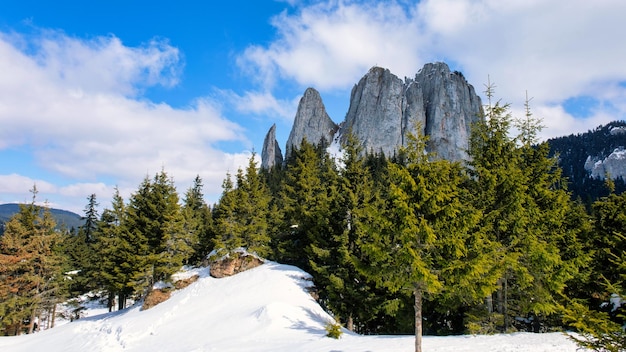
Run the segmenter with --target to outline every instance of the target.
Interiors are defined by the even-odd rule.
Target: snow
[[[311,284],[310,275],[295,267],[269,262],[263,265],[231,277],[216,279],[208,276],[208,268],[198,269],[187,268],[179,276],[184,277],[199,275],[199,280],[184,289],[174,292],[170,299],[148,310],[142,311],[139,305],[121,311],[91,316],[51,329],[33,334],[14,337],[0,337],[0,351],[199,351],[278,351],[413,351],[414,336],[361,336],[345,331],[341,339],[337,340],[326,337],[324,326],[331,318],[306,291]],[[430,352],[505,351],[511,352],[520,351],[577,351],[577,347],[565,334],[557,333],[536,334],[518,333],[505,335],[479,336],[424,337],[423,349]]]

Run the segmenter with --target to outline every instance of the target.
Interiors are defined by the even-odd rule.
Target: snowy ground
[[[199,272],[202,278],[185,289],[175,292],[169,300],[145,311],[135,307],[117,312],[91,316],[39,333],[14,337],[0,337],[0,351],[184,351],[273,351],[327,351],[331,352],[368,351],[413,351],[414,336],[360,336],[347,332],[338,340],[325,337],[324,325],[331,319],[306,291],[308,274],[295,267],[271,263],[228,278],[218,279],[210,278],[206,269]],[[539,334],[519,333],[510,335],[478,336],[424,337],[423,350],[428,352],[507,351],[547,351],[577,351],[577,346],[562,333]]]

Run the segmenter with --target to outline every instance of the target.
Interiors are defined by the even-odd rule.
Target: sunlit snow
[[[269,262],[261,266],[228,278],[216,279],[208,276],[208,269],[197,269],[182,275],[199,274],[200,279],[186,288],[175,292],[170,299],[144,312],[137,306],[116,312],[90,316],[39,333],[14,337],[0,337],[0,351],[147,351],[271,351],[275,352],[292,351],[412,351],[414,347],[414,336],[360,336],[346,331],[339,341],[325,336],[324,326],[331,318],[306,291],[311,284],[310,275],[295,267]],[[504,351],[577,351],[577,346],[562,333],[532,334],[528,333],[481,336],[424,337],[423,350],[431,352]]]

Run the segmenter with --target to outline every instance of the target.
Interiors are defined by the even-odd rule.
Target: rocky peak
[[[298,147],[305,138],[309,142],[315,144],[319,143],[323,138],[330,143],[338,127],[330,118],[326,111],[320,95],[318,91],[312,88],[308,88],[305,92],[299,103],[293,126],[287,141],[285,157],[288,158],[293,148]]]
[[[407,78],[403,81],[388,70],[380,67],[374,67],[352,88],[349,109],[339,131],[340,137],[344,141],[349,131],[362,143],[365,152],[383,152],[386,156],[391,156],[402,146],[407,144],[409,132],[415,134],[415,126],[421,126],[421,133],[429,136],[428,151],[435,153],[438,157],[454,161],[467,159],[471,125],[482,117],[482,104],[473,87],[468,83],[460,72],[451,72],[447,64],[439,62],[426,64],[413,78]],[[333,122],[327,114],[319,94],[314,88],[308,88],[300,101],[293,126],[286,147],[286,156],[306,138],[310,143],[318,143],[323,137],[330,143],[340,126]],[[263,160],[273,157],[269,154],[262,156]]]
[[[429,136],[429,150],[435,152],[439,157],[450,160],[462,160],[467,158],[467,151],[472,123],[482,117],[482,103],[473,88],[459,71],[451,72],[447,64],[439,62],[426,64],[415,77],[415,81],[420,87],[422,91],[426,120],[424,133]]]
[[[388,70],[378,67],[373,67],[352,89],[349,109],[340,132],[344,140],[350,130],[361,142],[365,151],[382,152],[390,156],[396,148],[402,144],[403,90],[403,82]]]
[[[282,164],[283,160],[282,152],[276,139],[276,126],[274,123],[266,135],[263,145],[261,157],[261,168],[266,169],[266,170],[272,168],[273,166]]]

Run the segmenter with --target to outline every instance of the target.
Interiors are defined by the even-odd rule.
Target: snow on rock
[[[626,149],[619,147],[614,150],[610,155],[603,159],[588,157],[584,166],[586,170],[590,173],[591,177],[598,179],[604,179],[608,175],[613,179],[622,178],[626,179]]]
[[[324,326],[331,318],[313,299],[306,290],[311,284],[310,275],[295,267],[269,262],[258,267],[227,278],[217,279],[208,276],[206,269],[194,272],[201,278],[183,290],[174,292],[169,300],[143,312],[138,306],[121,311],[88,317],[59,327],[34,334],[15,337],[0,337],[0,351],[165,351],[342,351],[413,351],[414,336],[361,336],[347,332],[338,340],[325,337]],[[424,350],[436,352],[497,351],[577,351],[577,346],[562,333],[539,334],[522,333],[508,335],[478,336],[424,337]]]

